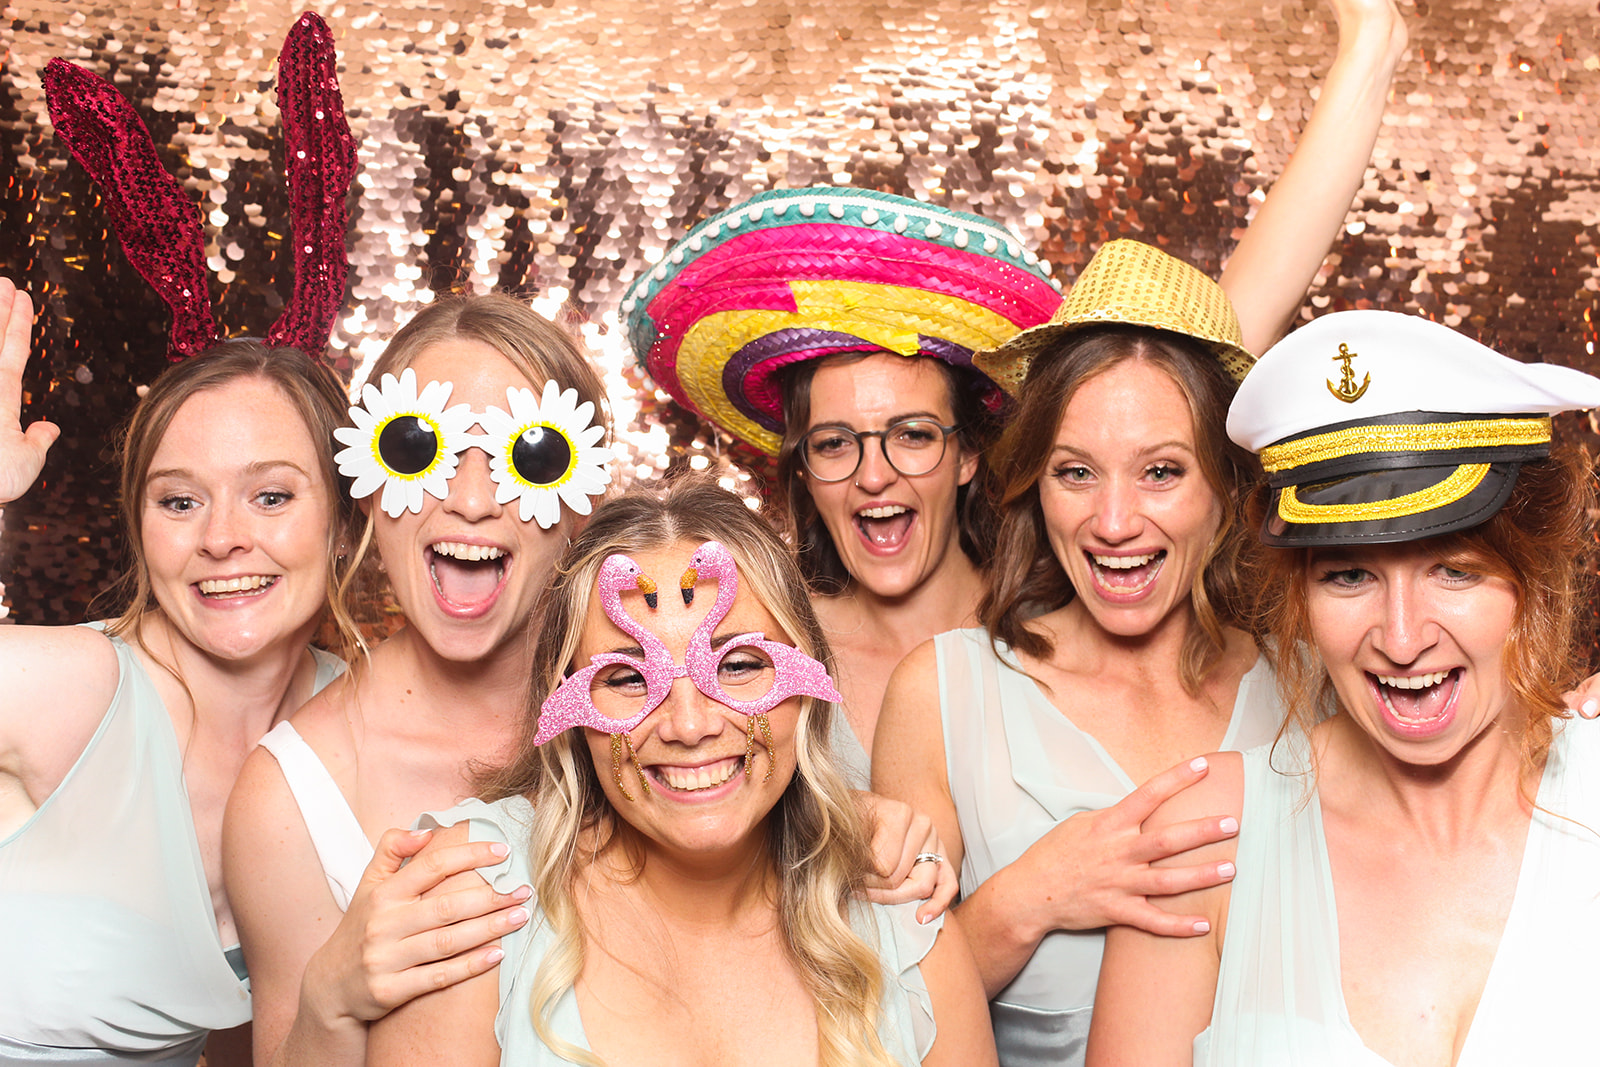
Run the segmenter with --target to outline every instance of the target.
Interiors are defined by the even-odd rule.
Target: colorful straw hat
[[[685,406],[769,455],[778,452],[783,428],[781,398],[774,374],[790,364],[840,353],[886,351],[907,356],[927,355],[957,366],[971,366],[973,353],[995,347],[1022,329],[1045,321],[1061,300],[1048,268],[1007,229],[980,217],[869,190],[835,187],[765,192],[696,226],[653,268],[633,281],[621,307],[634,355],[658,384]],[[990,384],[996,407],[1004,399]]]
[[[1199,270],[1147,244],[1121,238],[1104,244],[1094,255],[1048,323],[1028,329],[998,349],[975,356],[974,364],[1013,395],[1018,395],[1034,357],[1073,331],[1099,325],[1130,325],[1160,329],[1189,336],[1209,346],[1233,380],[1242,381],[1255,359],[1243,346],[1241,330],[1234,310],[1222,289]]]
[[[1548,455],[1554,413],[1600,406],[1600,379],[1564,366],[1519,363],[1430,320],[1392,312],[1361,310],[1326,315],[1295,331],[1264,354],[1230,405],[1226,431],[1236,443],[1259,454],[1272,496],[1261,537],[1269,544],[1281,546],[1341,546],[1406,542],[1467,529],[1488,520],[1508,499],[1522,464]]]

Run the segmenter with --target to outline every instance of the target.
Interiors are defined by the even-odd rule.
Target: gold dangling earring
[[[755,752],[755,735],[756,729],[755,716],[748,716],[747,721],[747,745],[744,760],[743,774],[748,779],[751,774]]]
[[[621,735],[626,746],[629,758],[636,773],[643,795],[649,796],[650,790],[648,781],[631,743],[631,738],[628,734]]]
[[[747,745],[744,764],[744,775],[748,778],[751,773],[756,750],[756,732],[759,727],[768,755],[768,766],[762,782],[770,781],[775,763],[775,745],[771,734],[769,719],[765,713],[748,717],[747,724]]]
[[[612,774],[615,783],[622,796],[631,803],[634,798],[630,795],[624,783],[624,777],[622,769],[623,743],[624,734],[614,732],[611,736],[611,752]]]

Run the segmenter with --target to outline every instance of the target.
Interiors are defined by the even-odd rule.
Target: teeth
[[[859,517],[878,519],[890,518],[908,512],[908,508],[898,505],[885,505],[876,507],[864,509],[857,513]]]
[[[1427,674],[1414,676],[1394,676],[1376,675],[1381,685],[1404,690],[1418,690],[1428,688],[1442,683],[1449,675],[1450,671],[1440,671]]]
[[[255,590],[270,585],[276,581],[276,576],[253,575],[226,579],[201,580],[197,583],[201,593],[208,595]]]
[[[1126,569],[1133,569],[1147,564],[1156,559],[1158,552],[1134,556],[1110,556],[1091,554],[1091,558],[1097,565],[1107,569],[1119,570]]]
[[[505,551],[498,547],[445,541],[436,543],[431,546],[435,554],[463,561],[478,561],[499,559],[505,555]]]
[[[684,769],[662,766],[655,768],[670,787],[679,791],[693,791],[702,790],[721,785],[731,778],[741,765],[741,759],[731,758],[721,763],[689,769]]]

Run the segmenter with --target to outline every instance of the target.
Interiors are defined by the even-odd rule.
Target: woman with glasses
[[[700,224],[632,287],[622,307],[636,354],[660,385],[682,403],[778,462],[775,491],[838,658],[838,681],[846,709],[838,740],[864,778],[884,690],[896,663],[928,637],[976,622],[994,548],[993,487],[984,458],[1007,402],[994,381],[972,367],[972,357],[1049,318],[1060,300],[1045,271],[1014,234],[982,218],[863,189],[820,188],[767,192]],[[1296,153],[1229,262],[1221,283],[1241,307],[1244,346],[1257,351],[1276,338],[1302,298],[1361,181],[1405,36],[1389,0],[1339,0],[1340,48]]]

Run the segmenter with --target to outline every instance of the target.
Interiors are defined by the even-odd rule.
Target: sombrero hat
[[[770,191],[703,221],[632,283],[621,306],[625,327],[636,358],[658,384],[686,407],[767,454],[777,454],[783,433],[781,399],[775,373],[787,365],[840,353],[881,351],[938,358],[956,366],[971,367],[973,353],[997,347],[1020,330],[1046,321],[1061,300],[1049,270],[1010,230],[980,217],[870,190],[836,187]],[[995,407],[1004,399],[998,388],[986,383]]]

